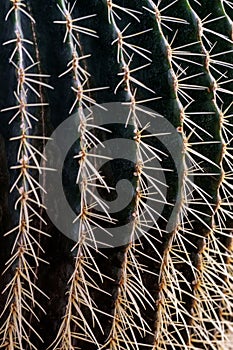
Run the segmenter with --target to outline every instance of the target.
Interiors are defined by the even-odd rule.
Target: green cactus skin
[[[1,273],[0,348],[9,350],[38,349],[139,350],[189,350],[201,349],[224,350],[228,334],[232,330],[233,294],[232,241],[232,186],[233,158],[232,153],[233,117],[232,93],[233,89],[233,2],[225,0],[153,0],[76,0],[31,1],[27,0],[2,0],[0,15],[1,30],[0,35],[0,107],[1,113],[0,136],[0,268]],[[128,103],[132,124],[122,128],[112,127],[113,136],[127,138],[133,142],[130,151],[134,156],[134,166],[121,160],[107,168],[106,184],[114,187],[121,178],[129,178],[133,187],[133,199],[125,210],[110,219],[107,212],[95,219],[89,203],[85,202],[89,186],[85,181],[95,174],[103,185],[102,196],[113,200],[116,191],[107,193],[105,179],[96,169],[90,169],[87,164],[89,144],[96,136],[101,142],[112,138],[108,133],[97,129],[88,134],[83,108],[110,102]],[[42,152],[50,134],[75,111],[82,122],[80,141],[74,147],[80,165],[68,153],[64,184],[71,205],[79,208],[77,214],[82,222],[78,243],[63,236],[47,217],[39,191],[38,173],[42,172],[46,182],[46,161],[43,157]],[[179,180],[172,158],[160,154],[166,149],[154,137],[146,142],[147,130],[142,132],[136,109],[139,103],[163,116],[175,127],[183,145],[182,151],[178,156],[181,176]],[[144,185],[145,178],[154,192],[158,189],[149,179],[144,154],[148,157],[159,153],[162,167],[173,171],[166,172],[167,196],[161,217],[135,241],[143,222],[139,212],[145,204],[143,197],[150,198],[150,192]],[[131,222],[130,239],[124,246],[104,249],[90,248],[85,231],[92,220],[102,226],[104,221],[110,226],[113,219],[126,220]],[[171,215],[175,216],[173,232],[166,232],[166,222]],[[78,190],[75,181],[78,170],[82,185]],[[153,220],[153,209],[147,208]],[[174,212],[173,203],[178,203]],[[98,146],[94,156],[98,157]]]

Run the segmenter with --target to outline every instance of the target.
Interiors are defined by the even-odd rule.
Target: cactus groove
[[[192,350],[199,349],[224,350],[233,326],[233,246],[232,242],[233,216],[232,212],[233,178],[233,2],[226,0],[49,0],[2,0],[0,7],[0,111],[0,288],[0,348],[8,350],[24,349],[83,350]],[[67,154],[62,175],[66,197],[76,216],[72,230],[64,235],[52,222],[46,212],[45,202],[51,187],[46,185],[46,174],[55,172],[60,159],[52,159],[53,168],[47,165],[51,154],[44,153],[45,146],[54,130],[74,113],[76,118],[78,140]],[[117,119],[106,127],[96,124],[95,108],[100,109],[109,103],[123,104],[125,113],[124,125],[119,125]],[[109,160],[100,151],[103,143],[114,138],[129,140],[133,162],[124,158]],[[131,182],[132,196],[129,205],[118,213],[110,213],[105,202],[117,199],[116,185],[122,178]],[[164,119],[174,128],[178,145],[175,159],[158,136],[150,133],[151,124],[162,124]],[[96,229],[105,234],[115,225],[123,226],[124,245],[101,248],[95,235]],[[163,205],[162,213],[158,215],[152,204],[156,193],[158,202]],[[155,160],[160,163],[160,169],[164,175],[163,182],[159,179]],[[96,165],[101,157],[107,164],[100,169]],[[59,192],[53,204],[55,213],[59,205]],[[64,137],[69,141],[70,133],[64,129]],[[151,121],[144,124],[143,114]]]

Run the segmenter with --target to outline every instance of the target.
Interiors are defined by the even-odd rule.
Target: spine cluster
[[[1,316],[3,323],[1,327],[1,347],[7,349],[22,349],[26,347],[35,348],[29,336],[33,333],[40,338],[36,329],[31,326],[30,321],[33,316],[38,320],[37,313],[38,308],[44,311],[42,307],[35,297],[38,292],[46,296],[36,285],[36,273],[39,263],[44,260],[38,254],[44,251],[40,244],[40,236],[46,234],[37,227],[36,222],[44,220],[40,214],[40,210],[43,206],[40,197],[40,193],[43,189],[37,179],[37,174],[46,170],[39,163],[45,157],[35,145],[35,141],[43,141],[45,137],[35,135],[35,124],[39,119],[32,113],[48,104],[41,102],[41,91],[43,86],[52,88],[42,80],[50,76],[35,72],[39,63],[34,60],[35,53],[30,49],[34,43],[25,36],[25,32],[29,32],[34,21],[25,3],[19,0],[9,2],[10,8],[5,18],[6,25],[14,24],[13,32],[14,38],[6,41],[3,45],[10,45],[13,49],[9,61],[15,71],[15,91],[10,92],[14,95],[16,104],[1,110],[3,112],[7,111],[13,114],[8,124],[14,126],[15,133],[9,140],[17,144],[16,159],[12,160],[17,163],[11,167],[13,182],[10,191],[12,198],[17,196],[14,207],[16,212],[17,222],[15,227],[4,235],[14,235],[14,241],[11,251],[11,256],[7,262],[4,274],[9,273],[10,278],[2,293],[8,294]]]
[[[93,123],[93,113],[90,107],[93,105],[98,105],[94,99],[90,97],[90,92],[105,89],[107,87],[95,88],[91,89],[89,86],[89,79],[90,75],[85,68],[85,60],[91,56],[82,53],[85,51],[80,41],[79,32],[90,36],[97,37],[96,32],[84,26],[78,25],[80,21],[91,18],[96,15],[88,15],[84,17],[73,18],[73,12],[75,8],[76,2],[72,5],[66,1],[59,1],[57,5],[63,20],[57,20],[53,22],[65,26],[64,46],[67,44],[71,60],[67,63],[68,69],[60,75],[60,78],[69,73],[72,75],[72,83],[71,88],[74,93],[74,101],[70,109],[69,113],[76,112],[78,125],[77,134],[80,133],[79,153],[73,158],[77,159],[78,167],[77,183],[80,187],[80,204],[79,213],[74,221],[78,223],[78,239],[73,249],[75,253],[75,264],[73,273],[68,283],[68,297],[66,307],[65,314],[56,338],[52,345],[54,349],[76,349],[79,340],[83,340],[89,344],[92,343],[99,347],[99,344],[93,331],[94,326],[99,327],[102,331],[102,326],[98,320],[97,311],[90,291],[97,290],[101,291],[101,288],[92,276],[93,271],[101,283],[103,281],[103,277],[93,257],[93,251],[98,252],[98,248],[93,228],[95,224],[100,228],[99,220],[105,222],[113,222],[107,210],[106,204],[93,194],[93,187],[101,187],[110,190],[102,176],[94,166],[92,156],[88,151],[101,144],[101,141],[89,130]],[[99,205],[105,214],[102,215],[93,213],[92,209]],[[85,315],[87,311],[91,314],[92,324],[88,320]],[[103,228],[104,235],[108,232]],[[100,184],[95,183],[98,180]]]
[[[125,126],[133,125],[133,132],[132,136],[135,143],[135,200],[134,209],[132,215],[132,227],[128,239],[128,243],[125,249],[113,314],[112,326],[106,342],[101,348],[114,350],[123,348],[132,349],[139,349],[141,344],[137,341],[138,333],[142,339],[147,333],[151,333],[150,328],[142,314],[141,308],[149,308],[154,309],[153,302],[153,298],[143,282],[143,273],[148,272],[147,267],[141,264],[138,258],[141,255],[147,256],[146,252],[143,253],[143,244],[135,241],[140,236],[147,240],[153,249],[157,251],[156,244],[160,230],[154,218],[155,212],[143,199],[153,196],[153,191],[160,191],[156,178],[150,175],[149,169],[153,169],[153,159],[159,158],[159,150],[149,145],[146,141],[147,136],[143,133],[149,128],[149,125],[142,125],[140,121],[139,113],[151,113],[151,118],[156,117],[156,113],[149,112],[143,109],[142,104],[158,99],[155,97],[143,100],[137,100],[137,90],[144,89],[154,95],[154,91],[146,85],[134,77],[134,73],[142,70],[151,64],[150,51],[140,46],[128,41],[151,31],[151,29],[146,29],[140,32],[134,32],[127,35],[127,30],[130,26],[130,22],[127,21],[123,28],[120,28],[120,23],[121,15],[126,13],[127,19],[141,23],[137,16],[141,14],[139,11],[119,6],[112,1],[107,1],[109,23],[111,24],[115,39],[111,44],[117,46],[117,61],[120,71],[118,75],[122,78],[114,89],[115,94],[120,87],[124,87],[124,94],[125,102],[122,103],[129,108],[128,115],[125,116]],[[145,60],[145,64],[138,66],[134,64],[134,56],[139,56],[140,60]],[[150,217],[150,223],[145,218],[145,214]],[[159,200],[166,202],[166,197]],[[147,233],[150,228],[153,233]],[[156,258],[148,256],[153,260]]]

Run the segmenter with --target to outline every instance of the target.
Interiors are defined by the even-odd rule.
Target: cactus
[[[224,349],[233,325],[232,211],[233,135],[233,34],[232,30],[233,2],[226,0],[140,0],[101,0],[97,1],[71,0],[2,0],[0,15],[1,30],[0,35],[0,74],[2,86],[0,90],[1,121],[0,126],[0,236],[1,302],[0,347],[4,349],[42,349],[135,350]],[[62,134],[68,145],[74,134],[78,138],[65,157],[62,178],[65,194],[75,217],[69,223],[65,212],[59,212],[62,195],[56,186],[56,175],[64,151],[56,141],[54,132],[63,124]],[[127,206],[118,213],[110,213],[106,203],[117,198],[116,184],[126,178],[131,184],[131,199]],[[133,162],[126,159],[110,159],[102,150],[105,142],[115,138],[129,141],[127,153],[131,154]],[[107,244],[112,239],[100,242],[97,233],[106,238],[114,227],[122,227],[121,244]],[[108,125],[98,123],[98,110],[104,114],[112,106],[122,106],[119,113],[113,109],[113,118]],[[50,210],[59,216],[66,232],[54,224],[50,216]],[[72,115],[76,124],[74,130],[66,129],[66,123]],[[161,204],[163,209],[158,214],[153,202]],[[45,202],[53,190],[55,194],[52,202]],[[154,133],[150,130],[154,124],[162,132]],[[175,135],[170,134],[163,125],[170,125]],[[97,165],[100,159],[105,163],[100,170]]]

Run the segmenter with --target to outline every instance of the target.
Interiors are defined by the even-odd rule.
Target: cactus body
[[[50,1],[2,0],[0,14],[0,75],[1,79],[0,100],[1,117],[0,130],[0,234],[1,304],[0,347],[4,349],[47,349],[132,350],[224,349],[228,336],[232,330],[233,290],[232,243],[233,100],[233,2],[224,0],[177,0],[173,1],[123,0],[54,0]],[[77,129],[61,132],[65,141],[73,135],[80,135],[66,156],[61,176],[67,201],[75,214],[73,223],[60,211],[62,195],[56,186],[55,173],[62,159],[63,148],[49,137],[73,115]],[[106,202],[117,199],[116,185],[122,178],[129,181],[132,195],[128,205],[117,213],[109,213]],[[132,155],[131,162],[123,157],[111,160],[101,154],[102,144],[113,139],[130,141],[124,152]],[[96,230],[107,236],[114,226],[122,226],[122,244],[105,245],[97,239]],[[113,102],[124,107],[108,125],[98,125],[98,109],[105,113],[102,106],[111,108]],[[65,237],[49,216],[50,209],[62,216],[62,225],[68,225]],[[160,131],[165,119],[175,133],[169,137],[166,128]],[[55,194],[46,214],[46,198],[53,190]],[[156,200],[164,207],[159,215],[153,205]],[[160,133],[152,134],[151,127],[157,123]],[[99,170],[97,164],[99,159],[104,159],[106,164]],[[53,147],[46,153],[46,142],[53,142]],[[163,176],[161,181],[157,167],[158,162]],[[121,141],[114,147],[118,152]],[[119,122],[125,112],[124,123]]]

